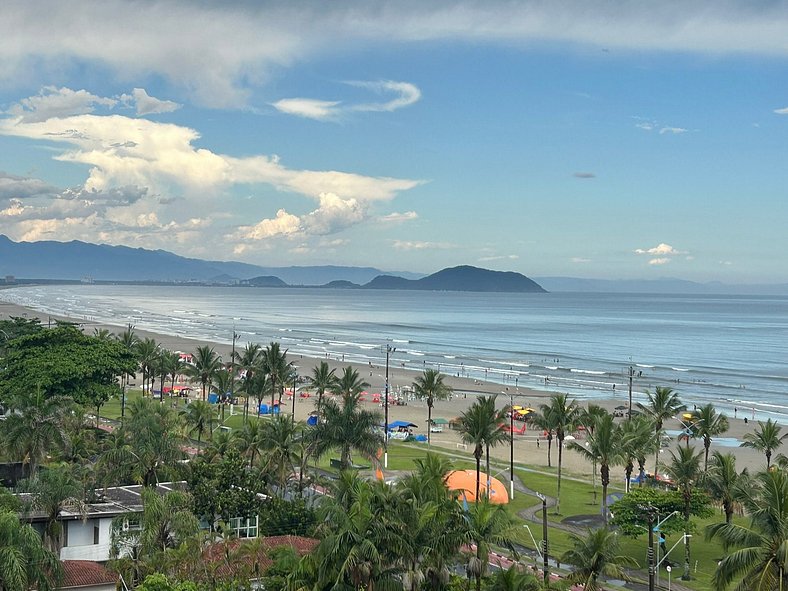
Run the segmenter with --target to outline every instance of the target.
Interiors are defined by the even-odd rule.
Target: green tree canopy
[[[681,518],[684,508],[684,498],[681,492],[677,490],[664,491],[652,488],[635,488],[611,505],[610,510],[613,516],[611,523],[619,527],[621,532],[627,535],[634,536],[640,535],[647,531],[647,515],[643,507],[652,507],[660,520],[675,512],[679,513],[675,517],[664,521],[659,529],[667,535],[678,532],[684,532],[684,522]],[[695,489],[691,491],[690,515],[700,518],[709,517],[714,514],[709,497],[702,491]]]
[[[116,378],[125,373],[133,373],[136,363],[133,355],[118,342],[86,335],[72,325],[59,325],[51,329],[41,329],[16,339],[9,344],[0,378],[0,401],[13,404],[15,398],[27,396],[40,389],[46,397],[68,396],[77,402],[93,407],[105,403],[111,396],[121,393]]]

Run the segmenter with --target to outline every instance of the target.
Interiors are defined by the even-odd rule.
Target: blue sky
[[[272,265],[343,264],[426,272],[461,263],[539,275],[607,278],[678,278],[735,282],[788,282],[788,4],[784,2],[535,2],[231,2],[149,1],[59,2],[38,0],[5,4],[0,33],[0,231],[15,240],[81,240],[170,250],[182,255]]]

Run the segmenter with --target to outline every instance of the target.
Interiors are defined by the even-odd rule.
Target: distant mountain
[[[258,276],[241,282],[241,285],[246,285],[254,287],[288,287],[288,284],[278,277],[274,276]]]
[[[87,278],[97,281],[205,282],[223,284],[230,284],[260,276],[274,276],[291,285],[320,285],[337,280],[349,281],[360,284],[366,283],[385,271],[370,267],[315,266],[301,267],[265,267],[239,262],[208,261],[180,256],[167,251],[94,244],[79,241],[65,242],[48,241],[28,242],[15,242],[0,234],[0,277],[7,276],[30,279],[81,280]],[[419,279],[419,274],[394,272],[390,274]]]
[[[321,287],[339,289],[356,289],[361,287],[360,285],[349,281],[341,280],[336,280],[325,284]]]
[[[519,273],[494,271],[470,266],[460,266],[445,269],[415,281],[389,275],[380,275],[362,287],[368,289],[419,290],[494,292],[529,292],[544,293],[545,289],[529,278]]]

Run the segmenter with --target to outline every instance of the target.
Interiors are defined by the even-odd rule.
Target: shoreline
[[[433,410],[433,417],[451,419],[457,417],[480,395],[497,395],[499,407],[508,406],[511,400],[515,404],[537,408],[558,391],[537,390],[526,387],[501,384],[468,377],[445,374],[445,383],[454,389],[453,400],[437,401]],[[717,442],[712,441],[711,451],[733,452],[737,459],[737,468],[760,469],[765,462],[764,457],[755,450],[733,446],[756,427],[755,421],[744,422],[744,414],[739,411],[737,419],[729,416],[730,428]],[[299,368],[299,375],[310,375],[312,368],[322,361],[326,361],[339,372],[348,364],[358,370],[361,378],[370,383],[369,393],[383,392],[385,380],[385,366],[370,363],[366,365],[332,358],[321,358],[289,354],[287,359]],[[0,320],[14,316],[39,319],[44,325],[50,320],[73,322],[85,329],[105,329],[118,334],[124,327],[91,320],[50,314],[12,303],[0,301]],[[192,352],[198,346],[209,344],[224,358],[229,357],[232,349],[230,344],[158,333],[154,331],[135,329],[137,336],[154,338],[162,347],[174,351]],[[538,432],[531,429],[514,437],[515,462],[547,467],[546,443]],[[413,432],[426,434],[426,402],[410,399],[405,406],[389,405],[389,422],[404,420],[420,425]],[[390,397],[411,384],[420,371],[389,363]],[[590,403],[602,406],[612,413],[616,406],[627,405],[628,392],[614,397],[575,399],[582,408]],[[432,434],[433,445],[456,451],[463,448],[457,432],[446,429],[442,432]],[[576,454],[568,453],[564,455],[564,465],[568,471],[581,476],[591,476],[591,467]],[[296,419],[305,420],[314,405],[314,399],[295,397]],[[492,449],[491,454],[502,461],[508,459],[509,448]],[[666,425],[666,429],[674,432],[683,428],[679,420],[671,419]],[[670,460],[670,453],[663,447],[660,464]],[[292,412],[292,401],[283,399],[284,412]],[[694,442],[696,449],[703,450],[702,442]],[[236,350],[242,349],[245,343],[236,344]],[[683,402],[690,408],[691,401],[683,398]],[[553,465],[558,452],[553,448]],[[653,467],[653,460],[646,465]]]

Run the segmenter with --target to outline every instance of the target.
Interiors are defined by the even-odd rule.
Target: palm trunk
[[[654,475],[655,483],[658,478],[658,464],[659,454],[661,447],[660,435],[661,435],[662,424],[660,421],[656,426],[656,431],[655,436],[656,440],[655,463]]]
[[[625,488],[625,492],[630,492],[630,485],[631,475],[633,471],[634,466],[631,460],[629,460],[626,465],[625,470],[626,479]]]
[[[481,449],[478,445],[474,451],[474,455],[476,460],[476,481],[475,502],[477,505],[479,501],[480,487],[480,469],[481,453]]]
[[[691,568],[690,563],[691,559],[690,552],[690,537],[686,535],[687,530],[689,525],[688,519],[685,523],[685,536],[684,540],[685,548],[685,558],[684,571],[682,575],[682,580],[691,580]]]
[[[547,435],[548,447],[548,451],[547,455],[548,461],[548,467],[552,467],[551,464],[551,453],[552,441],[553,437],[551,433]]]
[[[704,473],[706,473],[708,468],[708,460],[710,445],[711,441],[705,438],[704,439],[704,446],[705,450],[704,459]]]
[[[602,464],[600,468],[601,481],[602,487],[602,504],[603,518],[605,526],[607,526],[608,522],[607,490],[609,482],[609,466],[606,464]]]
[[[428,399],[428,448],[431,447],[431,428],[432,424],[431,419],[432,405],[430,401]]]
[[[488,501],[490,497],[491,480],[490,465],[490,453],[489,451],[490,447],[488,443],[486,446],[486,494]]]
[[[563,436],[558,439],[558,460],[557,483],[556,508],[556,514],[560,515],[560,501],[561,487],[562,465]]]

